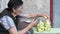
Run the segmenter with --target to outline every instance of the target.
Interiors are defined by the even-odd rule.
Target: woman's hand
[[[36,26],[37,25],[37,21],[34,19],[36,18],[34,18],[31,23],[32,24],[34,25],[32,26]]]
[[[37,14],[36,16],[40,17],[44,17],[45,19],[49,19],[49,16],[46,14]]]
[[[41,15],[46,19],[49,19],[49,16],[46,14]]]

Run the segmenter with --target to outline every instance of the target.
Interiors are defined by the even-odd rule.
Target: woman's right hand
[[[33,19],[31,25],[32,23],[34,27],[35,26],[37,25],[37,21],[34,20],[36,19]]]

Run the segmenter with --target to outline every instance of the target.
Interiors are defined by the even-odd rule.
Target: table
[[[60,28],[51,28],[51,30],[49,31],[37,32],[35,27],[34,29],[33,27],[33,34],[60,34]]]

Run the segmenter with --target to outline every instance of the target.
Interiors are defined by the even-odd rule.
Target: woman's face
[[[21,11],[22,13],[23,6],[18,7],[17,9],[13,10],[14,14],[19,15],[20,15]]]

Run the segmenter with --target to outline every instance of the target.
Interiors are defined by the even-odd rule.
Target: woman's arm
[[[24,17],[27,17],[27,18],[34,18],[34,17],[44,17],[44,18],[49,18],[49,16],[47,14],[25,14]],[[22,15],[23,16],[23,15]]]
[[[10,34],[26,34],[26,32],[27,32],[33,27],[37,24],[36,21],[33,21],[32,23],[27,26],[27,27],[20,31],[17,31],[16,27],[13,27],[8,30]]]
[[[17,30],[15,26],[9,29],[8,30],[9,33],[12,34],[17,34]]]

